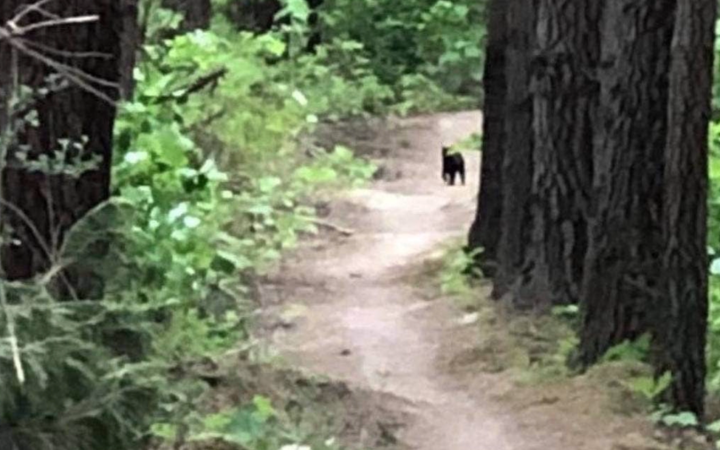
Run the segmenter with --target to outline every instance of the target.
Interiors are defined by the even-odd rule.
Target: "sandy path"
[[[498,386],[479,376],[470,383],[463,383],[449,375],[445,367],[449,358],[474,345],[478,331],[476,326],[459,325],[460,312],[447,302],[425,300],[411,273],[448,240],[465,234],[473,216],[478,182],[479,154],[466,155],[469,172],[467,185],[463,187],[444,187],[440,178],[440,150],[442,142],[453,142],[479,130],[481,119],[478,112],[416,118],[402,122],[402,126],[375,137],[391,150],[386,161],[388,173],[402,173],[396,181],[378,181],[368,188],[353,191],[333,204],[329,220],[355,231],[351,237],[322,237],[310,243],[286,263],[276,277],[284,289],[284,305],[287,311],[295,311],[292,328],[276,333],[276,344],[284,356],[296,366],[343,381],[360,389],[386,393],[403,401],[397,404],[412,418],[399,435],[400,442],[415,450],[554,450],[611,449],[607,442],[586,446],[587,441],[574,439],[569,442],[540,419],[518,420],[492,399]],[[581,421],[578,425],[605,432]]]

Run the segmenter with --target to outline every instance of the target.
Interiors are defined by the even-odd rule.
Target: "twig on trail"
[[[340,226],[321,219],[317,219],[313,219],[313,223],[319,226],[327,228],[332,230],[338,232],[344,236],[348,237],[354,235],[356,231],[349,229]]]
[[[201,120],[192,127],[195,129],[199,129],[201,130],[207,127],[217,120],[223,117],[227,112],[227,108],[223,107],[220,110],[208,116]]]
[[[195,80],[188,85],[176,90],[173,94],[166,95],[158,97],[158,102],[162,103],[171,100],[175,100],[181,102],[186,101],[190,95],[199,91],[208,86],[216,87],[220,79],[224,77],[228,73],[228,69],[225,67],[221,67]]]

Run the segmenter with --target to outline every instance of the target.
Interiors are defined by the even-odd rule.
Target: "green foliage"
[[[633,341],[626,341],[611,348],[606,352],[602,359],[603,362],[622,361],[628,361],[643,362],[647,361],[651,340],[650,336],[647,334]]]
[[[654,413],[650,417],[653,422],[666,427],[675,428],[695,428],[700,426],[700,422],[695,414],[691,412],[672,412],[670,408],[666,405],[660,405]],[[712,424],[707,427],[708,431],[712,431],[717,425]]]
[[[153,340],[154,355],[168,365],[218,354],[248,334],[243,330],[253,309],[246,286],[237,275],[261,272],[280,257],[282,251],[295,245],[302,233],[314,233],[314,210],[302,202],[320,189],[359,185],[370,178],[376,168],[356,158],[350,149],[339,147],[329,152],[319,148],[311,159],[299,151],[294,137],[309,129],[330,104],[302,73],[291,73],[288,67],[267,64],[265,57],[282,53],[284,45],[272,36],[235,35],[232,40],[209,32],[197,31],[148,48],[149,57],[137,70],[138,85],[134,100],[127,104],[118,121],[115,174],[116,194],[131,203],[137,216],[126,252],[132,256],[136,295],[164,315]],[[254,407],[236,410],[207,418],[196,439],[218,438],[250,448],[268,448],[265,424],[272,419],[256,400]],[[200,81],[216,74],[223,74],[202,90],[186,95]],[[176,416],[187,414],[188,407],[173,408]],[[302,91],[317,92],[316,98]]]
[[[660,422],[664,425],[670,427],[687,428],[691,428],[699,426],[700,424],[695,414],[690,412],[681,412],[683,413],[671,414],[663,416]]]
[[[440,271],[440,287],[443,294],[457,297],[461,299],[468,299],[473,297],[475,293],[471,282],[470,275],[477,277],[482,277],[482,273],[475,263],[477,256],[481,253],[481,249],[468,252],[464,248],[457,246],[449,250],[445,255],[442,262],[442,267]]]
[[[452,145],[450,149],[450,153],[454,153],[468,151],[481,151],[482,145],[482,135],[479,133],[474,133],[466,138]]]
[[[283,411],[276,410],[270,399],[256,394],[252,401],[239,407],[229,408],[219,412],[207,415],[195,414],[188,418],[187,440],[191,442],[209,444],[220,442],[234,445],[238,448],[251,450],[298,449],[339,450],[334,439],[319,435],[317,430],[304,430],[295,425],[290,425]],[[169,442],[175,441],[180,433],[180,427],[170,423],[158,423],[153,426],[153,434],[157,437]],[[302,445],[298,443],[305,443],[309,445]]]
[[[469,95],[479,100],[485,33],[483,25],[485,2],[434,0],[416,0],[400,2],[389,0],[327,0],[323,6],[323,31],[328,38],[363,42],[367,54],[373,65],[373,70],[383,83],[395,86],[405,85],[404,89],[422,79],[429,79],[447,93]],[[414,79],[402,79],[408,76],[418,76]]]
[[[659,398],[668,388],[672,382],[672,376],[670,372],[666,372],[661,377],[657,378],[653,376],[640,376],[634,377],[626,381],[621,382],[629,391],[640,395],[644,399],[648,401],[653,401]]]
[[[268,398],[256,396],[251,405],[207,416],[202,419],[200,431],[191,434],[191,440],[200,441],[218,439],[247,448],[268,448],[270,443],[266,442],[273,419],[277,416]]]
[[[320,116],[332,119],[370,114],[385,114],[395,102],[395,93],[393,87],[383,83],[373,71],[372,62],[365,53],[363,44],[355,41],[336,39],[328,42],[318,48],[315,54],[301,54],[294,63],[279,70],[278,76],[292,79],[299,90],[305,94],[312,117]]]
[[[708,386],[710,390],[716,392],[720,391],[720,122],[716,112],[716,118],[710,125],[710,142],[709,183],[708,246],[708,251],[711,262],[709,267],[710,275],[709,282],[710,304],[708,346]],[[716,82],[716,90],[720,83]],[[717,102],[717,94],[713,100]]]
[[[576,318],[579,314],[579,309],[578,305],[562,305],[560,306],[556,306],[552,308],[552,314],[555,316],[565,318],[572,319]]]
[[[472,109],[477,105],[477,101],[473,98],[459,98],[449,93],[427,76],[422,74],[409,74],[401,77],[397,85],[397,90],[398,102],[390,108],[392,111],[403,116],[413,113],[418,113],[426,111],[433,111],[457,109]]]

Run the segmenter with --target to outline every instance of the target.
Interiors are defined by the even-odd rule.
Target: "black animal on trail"
[[[450,148],[448,147],[442,147],[442,179],[452,187],[455,183],[456,176],[459,174],[462,184],[465,185],[465,164],[463,156],[459,153],[449,154]]]

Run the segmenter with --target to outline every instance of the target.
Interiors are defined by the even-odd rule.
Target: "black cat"
[[[448,185],[454,186],[456,177],[459,173],[462,184],[465,185],[465,164],[463,156],[459,153],[449,154],[449,147],[442,147],[442,178]]]

